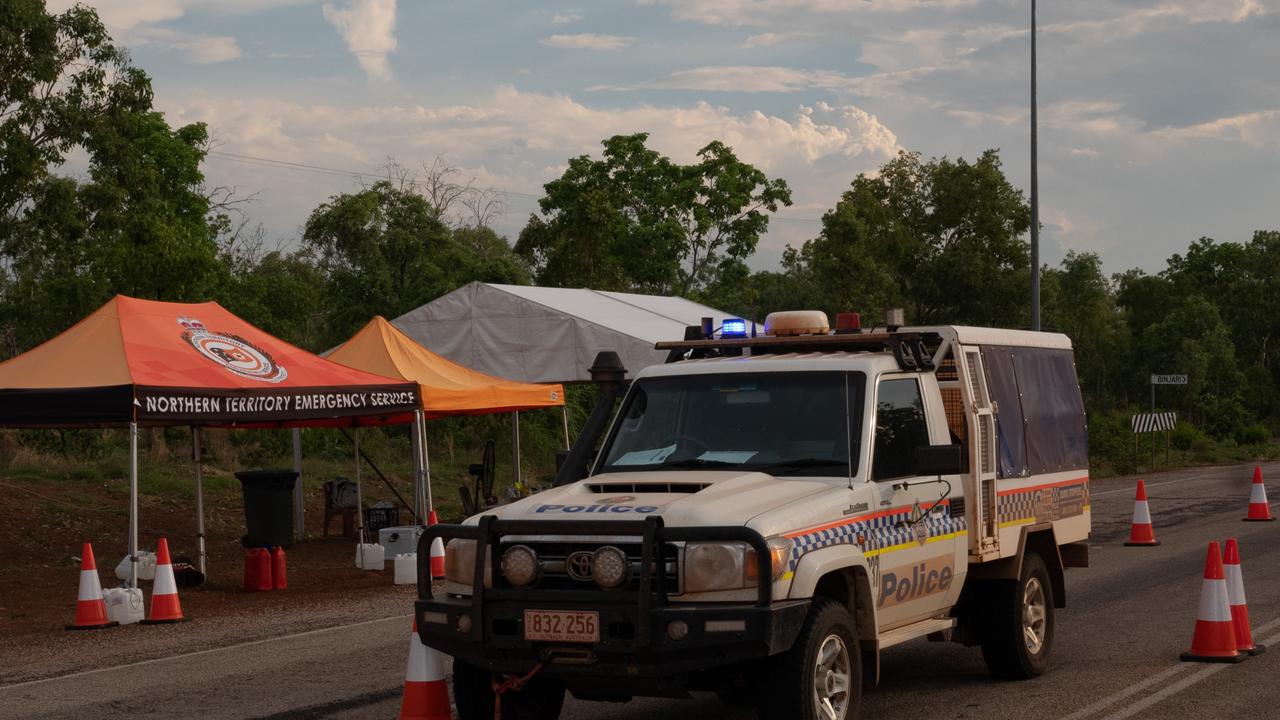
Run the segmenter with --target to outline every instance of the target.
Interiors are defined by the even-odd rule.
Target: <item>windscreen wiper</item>
[[[848,460],[828,458],[810,458],[796,458],[758,465],[748,465],[743,468],[761,472],[767,472],[780,469],[793,468],[797,469],[823,467],[848,467]]]
[[[698,468],[740,466],[740,463],[733,463],[721,460],[698,458],[687,458],[678,460],[668,461],[649,467],[651,469],[678,468]]]

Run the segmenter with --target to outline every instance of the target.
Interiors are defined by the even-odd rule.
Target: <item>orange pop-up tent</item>
[[[132,582],[136,585],[137,529],[137,427],[190,425],[198,458],[199,426],[293,427],[374,425],[417,421],[418,384],[354,369],[325,359],[278,340],[213,303],[184,304],[116,297],[68,330],[41,345],[0,364],[0,427],[128,427],[130,431],[130,556],[136,560]],[[199,461],[195,472],[200,563],[204,562],[202,482]]]
[[[384,376],[417,382],[422,412],[427,419],[459,415],[513,413],[513,451],[518,474],[518,411],[565,406],[563,385],[523,383],[502,379],[462,366],[421,346],[381,316],[377,316],[347,341],[325,355],[330,360],[354,368]],[[425,481],[414,484],[425,489],[417,500],[430,510],[432,504],[425,434],[414,437],[419,454],[414,454]]]

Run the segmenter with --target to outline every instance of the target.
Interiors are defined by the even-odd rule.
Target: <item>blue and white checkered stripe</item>
[[[864,519],[855,518],[843,524],[794,537],[789,569],[794,571],[805,554],[824,548],[839,545],[857,545],[862,535],[862,552],[869,553],[918,542],[915,528],[909,523],[912,513],[912,508],[904,508],[886,515]],[[952,517],[945,512],[936,514],[930,512],[921,522],[925,528],[925,538],[942,537],[966,530],[967,525],[964,517]]]

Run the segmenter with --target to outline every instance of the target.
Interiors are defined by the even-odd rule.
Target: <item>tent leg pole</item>
[[[292,433],[292,443],[294,470],[298,476],[295,483],[294,490],[294,541],[302,541],[305,535],[304,528],[305,519],[304,514],[304,494],[303,490],[301,432],[300,428],[293,428]]]
[[[562,415],[565,446],[566,450],[571,449],[569,422],[567,414],[567,406],[562,405]]]
[[[129,540],[128,538],[130,561],[130,588],[138,588],[138,521],[137,514],[138,500],[138,429],[136,421],[129,424],[130,466]]]
[[[411,427],[411,438],[412,476],[414,493],[413,510],[418,525],[426,525],[423,496],[423,478],[421,416],[421,412],[415,410]]]
[[[361,477],[361,461],[359,445],[359,425],[353,429],[353,438],[355,465],[355,476],[357,496],[356,518],[359,541],[362,545],[365,541],[365,533]]]
[[[205,531],[203,497],[203,479],[201,435],[199,427],[191,426],[196,498],[197,541],[198,563],[199,571],[207,577]]]
[[[518,490],[522,485],[522,480],[520,463],[521,457],[520,443],[519,412],[512,412],[512,442],[513,464],[513,486]]]
[[[428,514],[434,511],[429,454],[428,436],[426,432],[425,415],[421,415],[422,419],[420,427],[421,435],[422,464],[424,475],[424,481],[423,496],[425,508]]]

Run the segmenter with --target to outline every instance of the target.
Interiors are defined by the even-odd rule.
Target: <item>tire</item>
[[[508,691],[502,695],[502,720],[559,720],[564,701],[565,691],[562,685],[554,680],[535,676],[521,691]],[[494,674],[463,662],[455,661],[453,668],[454,700],[460,720],[494,720],[494,693],[492,687]]]
[[[858,715],[862,692],[862,678],[861,655],[854,621],[843,605],[826,598],[815,598],[794,646],[788,651],[771,659],[768,669],[770,684],[762,693],[758,712],[761,720],[854,720]],[[820,698],[818,676],[821,664],[828,668],[827,688]],[[819,702],[823,699],[830,703],[835,715],[819,710]],[[835,692],[840,675],[844,678],[844,693]],[[821,653],[828,656],[828,661],[823,663]]]
[[[1008,679],[1030,679],[1046,672],[1054,635],[1054,606],[1053,589],[1045,563],[1038,554],[1031,552],[1024,557],[1020,578],[1015,582],[996,582],[987,587],[985,602],[980,610],[985,616],[982,644],[983,656],[990,672],[995,676]]]

